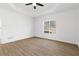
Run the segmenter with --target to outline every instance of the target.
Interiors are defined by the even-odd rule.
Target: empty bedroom
[[[0,3],[0,56],[79,56],[79,3]]]

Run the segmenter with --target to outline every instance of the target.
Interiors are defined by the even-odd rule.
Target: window
[[[44,24],[44,33],[55,34],[56,34],[56,21],[52,20],[50,21],[45,21]]]

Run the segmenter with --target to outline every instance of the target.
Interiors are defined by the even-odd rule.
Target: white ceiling
[[[25,6],[26,3],[0,3],[0,7],[3,8],[7,8],[11,9],[11,8],[18,12],[31,16],[37,16],[44,15],[49,13],[53,13],[66,10],[73,8],[76,8],[79,4],[77,3],[41,3],[45,6],[43,7],[37,6],[37,9],[34,10],[33,7],[33,5]]]

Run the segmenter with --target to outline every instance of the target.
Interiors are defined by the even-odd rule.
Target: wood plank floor
[[[0,45],[0,55],[3,56],[79,56],[79,48],[78,48],[74,45],[64,43],[51,40],[47,40],[40,38],[28,38],[30,39],[26,39],[14,42],[6,44]]]

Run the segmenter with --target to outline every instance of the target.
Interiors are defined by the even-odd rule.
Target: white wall
[[[0,16],[0,42],[1,44],[1,39],[2,33],[1,35],[2,29],[1,30],[2,27],[2,21]]]
[[[70,43],[77,44],[78,39],[77,34],[77,9],[71,9],[73,10],[69,10],[58,13],[53,14],[49,15],[44,15],[46,16],[36,18],[36,22],[34,23],[36,23],[35,26],[35,36],[46,38],[50,38],[49,39],[61,41]],[[54,34],[54,36],[52,35],[47,34],[43,33],[43,26],[44,26],[43,22],[47,20],[56,20],[56,38]]]
[[[33,19],[30,17],[19,13],[14,11],[14,10],[7,9],[1,8],[0,9],[0,15],[2,22],[2,33],[1,42],[4,43],[10,42],[22,39],[32,37],[33,35]]]
[[[78,8],[77,12],[78,10],[78,47],[79,45],[79,5]]]

